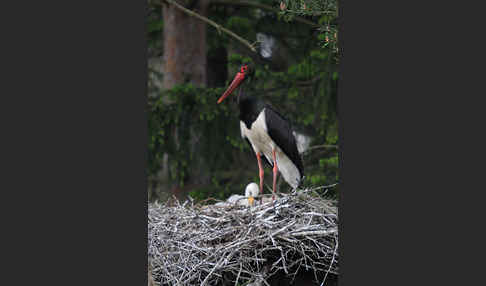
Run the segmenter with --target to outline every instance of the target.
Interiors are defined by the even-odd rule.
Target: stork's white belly
[[[250,129],[248,129],[243,121],[240,121],[241,134],[243,138],[248,138],[255,152],[259,152],[264,154],[270,162],[273,162],[272,157],[272,150],[277,147],[273,140],[269,137],[265,119],[265,114],[263,110],[252,124]]]
[[[275,148],[276,154],[277,167],[282,175],[286,182],[294,188],[296,188],[300,182],[301,176],[297,168],[288,157],[269,136],[266,122],[264,108],[257,118],[252,124],[249,130],[244,122],[240,121],[241,136],[249,140],[255,153],[259,152],[265,156],[269,162],[273,162],[273,154],[272,152]]]

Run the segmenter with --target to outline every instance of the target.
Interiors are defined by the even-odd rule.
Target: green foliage
[[[317,37],[320,45],[323,48],[329,47],[333,52],[333,56],[337,58],[338,48],[338,28],[336,22],[338,15],[338,0],[281,0],[280,9],[282,10],[281,14],[285,20],[289,21],[293,20],[296,15],[311,17],[316,18],[319,25],[319,33]]]
[[[149,21],[147,28],[147,32],[150,33],[159,33],[162,31],[163,27],[163,21],[161,20],[151,20],[153,21]]]
[[[293,124],[295,130],[311,138],[310,146],[338,145],[337,96],[338,75],[336,58],[337,46],[323,44],[333,31],[338,29],[330,24],[337,16],[337,6],[333,8],[332,13],[318,13],[323,6],[311,6],[311,12],[296,4],[302,1],[291,0],[283,2],[290,8],[278,15],[290,20],[297,15],[302,15],[322,25],[318,33],[312,27],[294,22],[279,21],[274,13],[254,13],[258,9],[211,6],[209,18],[251,41],[255,40],[257,32],[263,32],[274,37],[280,46],[285,48],[282,58],[287,63],[277,70],[272,63],[255,61],[254,55],[247,53],[225,35],[220,34],[214,29],[208,26],[208,55],[219,55],[221,46],[227,49],[228,84],[242,62],[256,62],[255,75],[246,92],[261,97],[282,112]],[[148,170],[149,176],[154,177],[161,170],[164,154],[168,154],[168,170],[170,184],[183,187],[191,183],[189,194],[198,201],[208,198],[223,199],[234,193],[242,194],[247,183],[259,180],[255,156],[245,141],[241,139],[239,127],[238,112],[233,95],[220,104],[215,103],[227,87],[207,88],[194,87],[190,84],[183,84],[168,90],[158,90],[159,95],[148,102],[149,151]],[[305,171],[304,186],[328,185],[338,182],[338,148],[328,147],[310,149],[302,155]],[[148,22],[148,37],[154,46],[160,45],[160,34],[164,24],[155,18]],[[265,183],[271,183],[271,172],[267,167]],[[337,196],[338,188],[330,190],[330,195]],[[288,190],[287,184],[282,184],[281,192]],[[272,6],[274,1],[260,1]]]
[[[207,134],[218,135],[211,127],[217,127],[218,121],[225,121],[229,115],[227,106],[216,104],[217,97],[223,92],[221,88],[210,89],[206,88],[197,88],[190,84],[176,86],[173,89],[161,91],[159,97],[155,100],[149,103],[149,116],[148,120],[149,140],[149,155],[148,166],[149,174],[153,174],[159,170],[161,166],[161,159],[164,153],[171,153],[171,161],[170,168],[171,177],[183,186],[185,178],[189,173],[191,154],[188,150],[200,142],[193,142],[191,130],[207,131]],[[208,148],[207,152],[212,152],[211,139],[206,144],[200,145],[201,149]],[[219,136],[207,136],[203,138],[215,139]]]
[[[227,28],[241,36],[248,36],[248,34],[252,32],[252,26],[250,21],[248,18],[239,16],[233,16],[228,18],[226,26],[227,26]]]
[[[162,18],[162,9],[157,6],[149,5],[148,14],[146,18],[146,35],[148,50],[148,57],[161,56],[163,53],[163,41],[162,37],[164,24]],[[156,72],[155,70],[150,72]]]
[[[163,155],[168,153],[168,165],[169,179],[173,184],[183,188],[188,181],[197,177],[210,178],[210,185],[195,186],[190,193],[197,200],[210,197],[222,199],[235,192],[241,193],[245,186],[247,178],[232,173],[232,169],[239,170],[231,167],[237,164],[234,157],[234,151],[241,152],[246,152],[250,150],[241,138],[238,129],[233,127],[238,126],[235,107],[230,104],[216,104],[217,100],[223,92],[223,88],[197,88],[190,84],[176,86],[169,90],[160,91],[160,95],[156,99],[149,101],[148,126],[149,135],[148,156],[148,168],[149,176],[154,176],[161,169]]]

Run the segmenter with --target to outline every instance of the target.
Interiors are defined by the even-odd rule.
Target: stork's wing
[[[287,120],[274,109],[270,106],[268,104],[265,108],[265,116],[268,133],[271,138],[297,167],[302,177],[304,175],[303,171],[303,166],[302,161],[297,148],[296,141],[291,128],[289,121]]]

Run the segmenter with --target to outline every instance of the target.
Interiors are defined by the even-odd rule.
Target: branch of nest
[[[217,207],[213,205],[199,205],[188,201],[170,206],[158,203],[149,205],[148,216],[148,254],[154,280],[160,285],[215,285],[225,283],[247,283],[259,281],[263,284],[271,276],[280,271],[295,277],[300,269],[312,270],[316,279],[320,276],[323,283],[329,273],[338,275],[338,221],[337,202],[322,197],[313,189],[297,191],[287,195],[283,195],[274,201],[251,207],[237,206]]]

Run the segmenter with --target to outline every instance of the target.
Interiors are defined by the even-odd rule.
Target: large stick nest
[[[329,273],[338,275],[338,213],[335,201],[325,199],[313,190],[308,189],[281,196],[274,201],[250,207],[234,205],[227,206],[203,205],[195,204],[190,200],[183,203],[176,201],[161,204],[157,203],[148,205],[148,255],[153,277],[156,283],[162,285],[246,285],[251,282],[255,285],[268,285],[266,280],[277,272],[293,277],[300,271],[312,271],[315,281],[323,284]]]

